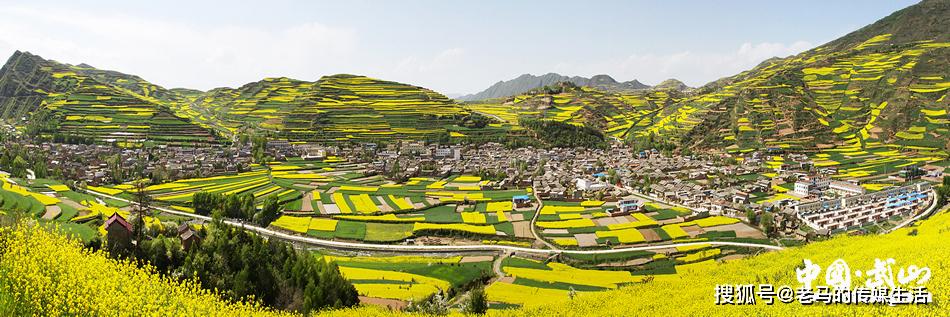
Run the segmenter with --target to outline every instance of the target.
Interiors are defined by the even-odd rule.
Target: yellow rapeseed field
[[[142,268],[132,263],[112,259],[102,252],[92,252],[83,248],[80,242],[49,231],[36,225],[23,223],[17,228],[0,228],[0,315],[35,315],[48,316],[71,315],[100,316],[167,316],[190,315],[219,316],[270,316],[289,315],[270,311],[253,304],[228,302],[211,292],[201,289],[194,282],[179,282],[163,277],[147,267]]]
[[[587,285],[606,288],[617,288],[620,284],[638,282],[643,280],[643,276],[635,276],[626,271],[587,270],[574,268],[564,264],[551,262],[547,265],[551,270],[534,269],[515,267],[505,267],[504,270],[509,275],[543,282],[554,283],[558,282],[581,285]]]

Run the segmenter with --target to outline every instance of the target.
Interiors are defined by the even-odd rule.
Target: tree
[[[251,140],[252,146],[251,150],[254,161],[261,164],[266,163],[266,150],[267,138],[263,136],[254,136]]]
[[[772,215],[769,213],[763,213],[761,221],[763,229],[768,237],[773,237],[775,228],[774,221]]]
[[[36,178],[45,178],[49,177],[49,172],[46,160],[42,158],[34,160],[33,164],[32,169]]]
[[[192,200],[192,207],[195,211],[196,214],[203,215],[211,215],[213,211],[217,208],[220,203],[218,200],[220,196],[210,193],[203,191],[201,191],[194,194]]]
[[[467,304],[467,312],[474,314],[485,314],[488,308],[487,298],[483,288],[479,286],[470,291],[470,292]]]
[[[28,163],[21,156],[17,155],[13,160],[11,164],[11,170],[10,172],[13,177],[22,178],[26,177],[27,173],[27,169]]]
[[[750,209],[747,209],[746,211],[746,215],[747,219],[750,224],[757,225],[758,223],[757,215],[755,211]]]
[[[140,180],[134,183],[133,193],[133,197],[136,204],[133,210],[136,212],[135,216],[131,218],[133,240],[138,241],[140,248],[145,239],[146,233],[146,224],[144,219],[149,213],[151,197],[148,194],[147,189],[147,184],[144,180]]]
[[[358,295],[355,288],[343,278],[336,265],[314,257],[306,251],[297,251],[290,245],[275,239],[269,240],[243,230],[224,225],[216,220],[207,227],[208,233],[202,243],[187,254],[181,267],[173,270],[182,273],[183,278],[197,278],[204,289],[218,289],[223,297],[233,300],[243,300],[252,297],[267,306],[279,309],[293,310],[305,315],[322,309],[349,307],[358,304]]]
[[[406,309],[411,312],[418,312],[424,315],[434,315],[438,316],[443,315],[447,315],[449,311],[449,304],[442,291],[440,290],[428,300],[418,304],[410,304],[410,306]]]
[[[112,179],[117,183],[124,179],[125,171],[121,163],[121,155],[114,155],[109,157],[105,160],[108,165]]]
[[[398,158],[396,159],[395,159],[391,170],[390,177],[393,178],[394,178],[401,173],[401,170]]]
[[[268,225],[279,217],[281,206],[278,198],[276,194],[271,194],[266,198],[261,211],[255,216],[255,220],[259,225],[264,226]]]

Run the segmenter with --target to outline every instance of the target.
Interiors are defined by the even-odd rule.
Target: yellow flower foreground
[[[950,214],[945,211],[913,227],[905,228],[886,235],[842,236],[826,241],[721,264],[706,262],[702,265],[679,266],[677,275],[658,275],[651,281],[605,292],[581,293],[573,300],[554,301],[521,309],[489,312],[493,316],[555,316],[625,315],[712,316],[761,315],[787,316],[806,315],[858,315],[940,316],[950,309],[950,242]],[[78,243],[33,227],[11,231],[7,229],[0,234],[0,253],[0,315],[31,314],[51,315],[74,314],[107,315],[260,315],[270,313],[253,306],[228,304],[189,283],[179,284],[159,278],[155,273],[108,259],[103,255],[82,250]],[[872,268],[875,258],[894,258],[898,267],[913,265],[928,267],[934,272],[927,286],[934,297],[932,305],[906,306],[873,306],[777,304],[770,306],[761,303],[750,306],[716,306],[713,299],[715,284],[755,284],[766,281],[774,285],[798,286],[794,270],[806,258],[825,267],[841,257],[855,270]],[[318,316],[390,316],[402,314],[375,307],[356,308],[321,312]],[[122,298],[127,305],[113,305],[116,298]],[[856,279],[854,283],[863,283],[863,279]]]
[[[201,289],[193,282],[179,283],[162,277],[152,270],[138,268],[132,264],[111,259],[101,252],[91,252],[82,248],[80,243],[32,224],[24,224],[17,228],[0,228],[0,315],[6,316],[21,315],[41,315],[48,316],[71,315],[98,316],[177,316],[184,315],[231,316],[284,315],[251,304],[239,303],[228,303],[212,293]]]

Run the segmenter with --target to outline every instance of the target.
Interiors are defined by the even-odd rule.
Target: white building
[[[865,190],[862,186],[848,182],[840,181],[834,181],[829,184],[829,189],[839,195],[845,196],[860,195],[864,194]]]
[[[575,181],[575,189],[583,191],[594,191],[601,190],[607,188],[607,185],[603,183],[583,178],[576,178]]]
[[[794,193],[799,196],[804,197],[809,195],[812,190],[823,190],[828,188],[831,182],[830,179],[824,178],[814,178],[806,177],[796,182],[794,188]]]
[[[451,158],[455,160],[459,160],[461,158],[460,153],[460,148],[456,147],[441,147],[436,149],[435,156],[441,158]]]
[[[794,193],[799,196],[803,197],[808,196],[810,191],[815,187],[815,184],[811,181],[800,180],[795,183],[794,188]]]
[[[911,185],[889,189],[873,193],[847,197],[831,200],[826,200],[796,205],[792,207],[797,217],[810,227],[816,229],[839,230],[862,225],[867,223],[881,221],[893,216],[911,214],[920,208],[924,208],[934,199],[930,183],[923,182]]]

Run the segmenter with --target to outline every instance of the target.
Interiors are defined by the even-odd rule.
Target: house
[[[641,207],[641,205],[637,200],[633,199],[625,199],[617,203],[617,208],[608,211],[609,216],[614,216],[627,215],[631,213],[639,211]]]
[[[438,147],[435,152],[435,156],[438,158],[451,158],[458,161],[461,157],[460,152],[460,148],[456,147]]]
[[[583,191],[595,191],[604,189],[608,188],[606,184],[592,180],[584,178],[576,178],[575,181],[575,189]]]
[[[106,220],[104,226],[107,233],[107,244],[108,244],[114,247],[122,247],[129,248],[132,244],[132,225],[118,213],[114,213],[111,217]]]
[[[521,208],[530,207],[531,205],[531,200],[530,196],[526,195],[520,195],[512,197],[512,201],[513,205],[517,208]]]
[[[804,197],[808,196],[810,192],[815,186],[814,182],[810,180],[798,180],[794,185],[794,193],[799,196]]]
[[[179,230],[179,239],[180,237],[182,247],[186,251],[190,250],[192,247],[196,247],[200,245],[201,239],[197,232],[188,225],[183,225],[187,228],[184,230]]]
[[[842,181],[834,181],[829,185],[829,189],[839,195],[846,196],[857,195],[861,195],[865,193],[865,189],[861,186],[853,183]]]
[[[750,194],[746,192],[736,190],[732,198],[732,202],[735,204],[745,204],[749,202]]]

